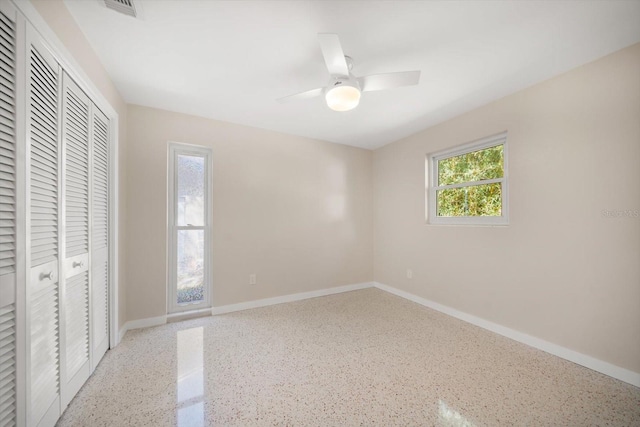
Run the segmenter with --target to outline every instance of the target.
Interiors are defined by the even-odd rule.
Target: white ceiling
[[[143,14],[137,20],[105,8],[102,0],[64,0],[68,8],[97,53],[126,102],[371,149],[390,143],[454,116],[640,41],[640,1],[244,1],[134,0]],[[353,57],[355,76],[418,69],[422,71],[420,85],[364,94],[357,109],[341,113],[329,110],[321,97],[288,104],[276,103],[276,98],[326,85],[329,78],[317,40],[317,32],[338,33],[346,55]]]

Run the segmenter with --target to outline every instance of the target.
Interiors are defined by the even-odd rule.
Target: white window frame
[[[454,225],[509,225],[508,204],[508,155],[507,132],[491,136],[449,149],[427,155],[426,167],[427,185],[427,220],[429,224]],[[475,216],[443,217],[437,215],[437,191],[450,188],[460,188],[492,183],[500,183],[502,201],[501,216]],[[504,173],[502,178],[467,182],[463,183],[443,186],[438,186],[438,161],[480,150],[491,148],[499,145],[503,145],[503,159]]]
[[[173,314],[210,308],[212,303],[211,258],[211,235],[212,191],[212,150],[206,147],[170,141],[168,145],[168,228],[167,232],[168,240],[167,261],[167,309],[169,314]],[[203,264],[204,274],[204,297],[202,301],[177,304],[177,230],[204,230],[204,245]],[[176,225],[178,208],[177,197],[177,161],[179,155],[205,157],[205,180],[204,187],[205,201],[204,226],[180,226]]]

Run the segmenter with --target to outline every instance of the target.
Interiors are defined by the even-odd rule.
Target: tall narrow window
[[[171,313],[208,307],[211,305],[210,298],[210,221],[211,203],[210,198],[211,164],[211,152],[208,148],[175,143],[169,143],[169,249],[169,300],[168,309]]]

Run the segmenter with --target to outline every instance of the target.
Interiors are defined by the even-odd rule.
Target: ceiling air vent
[[[133,0],[104,0],[106,7],[114,10],[121,13],[134,17],[138,16],[137,15]]]

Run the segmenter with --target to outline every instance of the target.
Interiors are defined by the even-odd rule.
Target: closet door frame
[[[119,252],[118,248],[119,240],[118,232],[119,228],[119,179],[118,175],[119,167],[119,118],[116,111],[107,99],[92,81],[58,37],[41,16],[29,0],[10,0],[27,20],[46,43],[47,48],[64,70],[92,100],[96,106],[109,119],[109,187],[110,191],[109,198],[109,349],[117,346],[126,330],[125,325],[119,330]],[[24,307],[26,299],[22,300],[22,309]]]
[[[28,130],[29,48],[31,40],[37,40],[39,45],[44,48],[41,53],[53,58],[57,62],[60,79],[63,69],[92,100],[94,109],[100,110],[108,120],[108,186],[109,190],[108,203],[108,294],[108,348],[115,348],[126,331],[125,325],[119,330],[118,281],[119,272],[118,229],[119,198],[118,185],[119,156],[118,141],[119,118],[117,112],[79,65],[65,46],[28,0],[0,0],[0,6],[5,14],[15,18],[16,30],[16,123],[15,129],[17,142],[16,154],[16,265],[15,287],[16,331],[16,421],[18,427],[33,425],[31,417],[30,362],[31,356],[29,343],[31,327],[30,323],[29,290],[28,284],[31,274],[30,248],[31,244],[30,227],[30,208],[27,203],[31,192],[29,181],[31,174],[29,157],[30,149],[27,143]],[[40,425],[53,425],[65,408],[58,388],[57,405],[53,405],[41,420]],[[64,269],[61,255],[57,264],[59,278]],[[62,106],[62,83],[58,88],[59,110]],[[59,355],[60,367],[64,365],[64,356],[61,350]],[[61,169],[58,176],[58,189],[64,176]],[[91,360],[91,373],[95,369],[96,361]],[[63,322],[64,313],[59,313],[58,321]],[[60,113],[58,120],[59,130],[63,118]],[[60,197],[58,201],[59,213],[63,201]],[[64,336],[59,334],[59,343],[63,342]],[[65,254],[58,245],[59,255]]]

